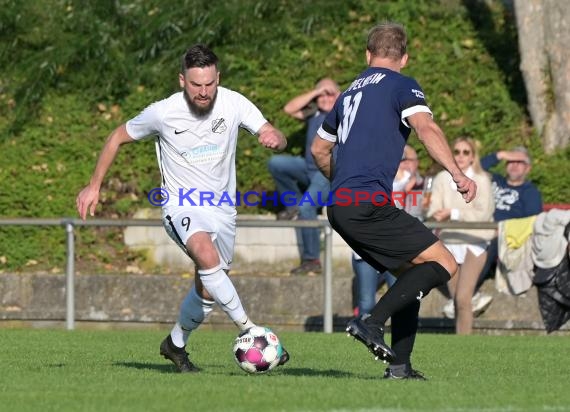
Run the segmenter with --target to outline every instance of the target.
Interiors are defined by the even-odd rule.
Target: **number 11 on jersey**
[[[344,144],[347,138],[355,118],[362,96],[362,92],[358,92],[355,96],[348,96],[344,97],[343,102],[343,117],[342,122],[339,128],[339,137],[340,143]]]

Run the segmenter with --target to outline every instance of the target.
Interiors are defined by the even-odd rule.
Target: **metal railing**
[[[107,227],[121,226],[125,227],[132,226],[155,227],[162,226],[162,221],[157,219],[93,219],[84,221],[80,219],[70,218],[55,218],[51,219],[33,218],[0,219],[0,226],[61,226],[65,228],[66,234],[66,328],[72,331],[75,327],[75,228],[84,226]],[[288,221],[245,219],[238,217],[236,227],[253,227],[266,228],[273,227],[296,228],[319,228],[324,231],[324,267],[323,286],[324,290],[323,309],[323,328],[325,333],[333,333],[332,284],[332,267],[333,231],[327,220],[302,220]],[[497,222],[425,222],[426,226],[431,229],[453,228],[470,229],[497,229]]]

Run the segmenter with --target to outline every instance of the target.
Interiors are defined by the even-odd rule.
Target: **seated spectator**
[[[543,208],[541,194],[537,187],[526,178],[531,170],[531,158],[526,148],[518,146],[510,151],[500,151],[487,155],[481,159],[481,165],[487,172],[501,161],[506,161],[506,177],[496,173],[492,173],[492,184],[495,202],[494,221],[499,222],[510,219],[529,217],[541,213]],[[486,263],[480,275],[479,286],[489,274],[493,272],[493,267],[496,263],[498,255],[498,235],[494,236],[488,248]]]
[[[418,219],[423,220],[422,211],[422,202],[421,189],[423,186],[423,180],[418,171],[418,160],[416,151],[410,146],[405,145],[402,158],[393,183],[393,190],[396,207],[403,208]],[[389,288],[396,281],[396,277],[388,271],[381,272],[377,270],[360,257],[360,256],[353,252],[352,255],[352,266],[354,274],[353,283],[357,313],[355,315],[367,313],[373,308],[376,303],[376,291],[385,281]],[[416,191],[420,194],[412,195],[407,195],[412,191]]]
[[[431,199],[426,217],[440,222],[447,221],[482,222],[492,221],[494,208],[490,177],[482,169],[480,165],[475,141],[471,138],[461,137],[456,140],[453,145],[453,151],[456,162],[462,171],[477,183],[477,196],[471,203],[465,203],[462,197],[456,190],[456,186],[450,174],[446,170],[439,173],[434,177]],[[442,229],[439,233],[439,237],[454,256],[459,266],[458,274],[449,281],[448,286],[450,293],[454,301],[456,324],[456,333],[461,334],[470,334],[472,330],[473,319],[472,306],[472,299],[479,274],[485,262],[487,244],[494,234],[494,230],[470,229]]]
[[[304,156],[275,155],[270,158],[268,165],[269,171],[275,181],[277,190],[280,194],[287,193],[295,194],[295,199],[300,200],[305,190],[316,205],[304,201],[301,206],[295,205],[288,207],[277,215],[277,220],[289,220],[296,219],[313,220],[317,219],[318,199],[326,204],[330,190],[330,182],[316,167],[310,149],[317,131],[326,115],[332,108],[340,92],[339,86],[331,78],[324,78],[317,82],[314,88],[295,97],[284,106],[284,111],[294,118],[305,121],[307,126]],[[312,275],[320,273],[322,269],[320,259],[320,228],[301,228],[296,232],[301,234],[301,265],[291,270],[291,274],[298,275]]]
[[[402,159],[393,183],[393,192],[402,191],[406,193],[405,200],[403,207],[407,213],[423,221],[423,211],[422,207],[423,197],[423,188],[424,180],[418,170],[419,163],[417,153],[413,147],[405,145]],[[396,206],[401,208],[401,203],[396,202]]]

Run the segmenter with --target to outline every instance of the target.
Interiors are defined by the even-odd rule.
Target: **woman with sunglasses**
[[[478,189],[478,195],[473,202],[465,203],[458,192],[451,176],[446,170],[437,174],[434,179],[430,205],[426,217],[439,222],[446,221],[478,222],[493,221],[494,203],[490,176],[481,168],[477,148],[477,144],[472,138],[460,137],[453,142],[453,153],[456,162],[464,174],[476,182]],[[447,284],[455,305],[456,333],[461,334],[471,334],[473,321],[472,299],[478,278],[486,259],[486,250],[488,243],[493,237],[495,231],[480,229],[444,229],[439,232],[440,238],[451,252],[459,265],[458,274]]]

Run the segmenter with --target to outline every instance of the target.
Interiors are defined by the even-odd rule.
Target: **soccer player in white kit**
[[[121,145],[152,136],[156,138],[156,151],[162,178],[163,199],[168,199],[162,210],[163,222],[167,233],[185,251],[195,264],[196,272],[194,285],[181,304],[179,318],[169,334],[160,345],[160,354],[173,362],[179,372],[194,372],[199,370],[189,359],[185,349],[190,333],[200,325],[211,311],[214,303],[219,304],[241,331],[255,325],[247,315],[232,282],[227,275],[233,256],[236,225],[236,172],[235,161],[238,130],[240,126],[257,135],[260,145],[275,151],[283,151],[288,143],[283,134],[266,120],[258,108],[242,95],[219,85],[218,57],[205,45],[194,45],[183,56],[179,81],[182,91],[148,106],[141,113],[113,131],[104,145],[89,184],[79,193],[76,200],[78,212],[83,220],[88,213],[93,217],[99,198],[100,186]],[[289,356],[285,350],[279,364],[287,363]]]

